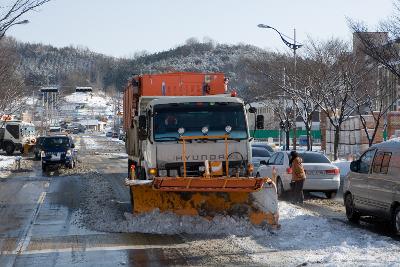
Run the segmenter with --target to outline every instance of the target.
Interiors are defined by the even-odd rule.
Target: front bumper
[[[319,179],[315,178],[313,179],[306,179],[304,183],[303,190],[312,191],[331,191],[338,190],[340,186],[340,180],[332,179]]]

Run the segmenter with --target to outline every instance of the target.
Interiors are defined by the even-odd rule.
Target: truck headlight
[[[72,151],[71,150],[67,150],[66,155],[67,157],[71,157],[72,155]]]
[[[46,155],[45,156],[45,151],[41,151],[41,157],[45,157]]]

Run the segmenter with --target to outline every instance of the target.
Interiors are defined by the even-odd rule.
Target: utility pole
[[[296,107],[295,100],[293,97],[293,109],[292,107],[293,113],[293,150],[296,150],[297,146],[297,124],[296,126],[297,119],[295,105]],[[294,61],[294,92],[297,92],[297,64],[296,49],[297,51],[296,44],[296,30],[294,27],[294,43],[293,47]]]

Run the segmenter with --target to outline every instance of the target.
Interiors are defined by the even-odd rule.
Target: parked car
[[[260,165],[260,162],[263,161],[267,162],[271,156],[271,153],[264,147],[256,147],[252,146],[252,164],[254,165],[254,169],[257,170],[257,169]]]
[[[112,138],[118,138],[118,133],[117,132],[113,132],[112,134]]]
[[[112,137],[113,133],[114,132],[109,131],[107,132],[106,133],[106,137]]]
[[[333,165],[325,155],[315,152],[299,152],[299,156],[303,159],[303,164],[307,177],[304,183],[303,190],[310,192],[324,192],[327,198],[332,198],[337,192],[340,186],[340,169]],[[289,160],[290,152],[286,151],[274,153],[268,161],[261,161],[260,166],[257,171],[257,175],[262,177],[266,176],[271,178],[275,174],[277,179],[276,182],[278,195],[281,196],[286,191],[290,190],[290,184],[292,176],[292,170],[289,164]]]
[[[349,221],[358,222],[361,216],[373,216],[391,222],[391,225],[396,234],[400,235],[400,159],[400,139],[395,139],[398,141],[388,141],[373,146],[363,153],[359,159],[350,163],[350,171],[344,185],[344,194],[343,194],[346,211],[346,215]]]
[[[271,154],[275,152],[273,148],[268,144],[263,142],[254,142],[253,144],[252,142],[252,147],[262,147],[267,149]]]
[[[41,148],[43,140],[44,140],[44,139],[43,135],[42,137],[38,137],[36,140],[36,143],[33,150],[34,152],[35,159],[38,160],[40,159],[41,151],[42,148]]]
[[[74,168],[76,163],[77,155],[76,151],[74,149],[75,146],[71,137],[64,135],[57,135],[55,136],[50,136],[44,137],[41,147],[41,152],[42,170],[47,172],[47,167],[51,165],[55,165],[59,166],[64,165],[65,167]]]

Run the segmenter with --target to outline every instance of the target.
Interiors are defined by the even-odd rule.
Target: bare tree
[[[3,38],[0,42],[0,112],[11,114],[20,109],[22,104],[21,99],[25,94],[23,79],[19,74],[17,70],[18,63],[19,61],[14,50],[12,46],[12,41]]]
[[[361,125],[367,137],[369,146],[372,146],[375,140],[380,127],[382,124],[385,117],[392,106],[396,102],[395,98],[390,101],[386,101],[386,99],[390,89],[386,86],[378,85],[378,87],[365,87],[366,89],[361,92],[361,101],[359,96],[355,96],[354,99],[355,99],[354,104],[355,104],[357,113],[360,119]],[[373,119],[372,123],[367,122],[367,117]]]
[[[359,59],[351,54],[348,44],[338,39],[333,39],[328,41],[318,43],[311,41],[308,51],[308,56],[314,63],[309,66],[311,84],[318,93],[313,96],[314,100],[318,105],[321,111],[324,112],[328,120],[334,129],[334,160],[338,159],[338,150],[340,133],[342,124],[346,121],[356,108],[353,102],[354,90],[358,90],[362,85],[361,83],[365,73],[358,69],[359,64],[358,61]]]
[[[6,3],[2,3],[0,7],[0,39],[4,37],[8,29],[16,25],[21,24],[27,23],[28,21],[23,19],[24,15],[29,12],[32,11],[50,1],[51,0],[16,0],[12,1],[6,1]]]

